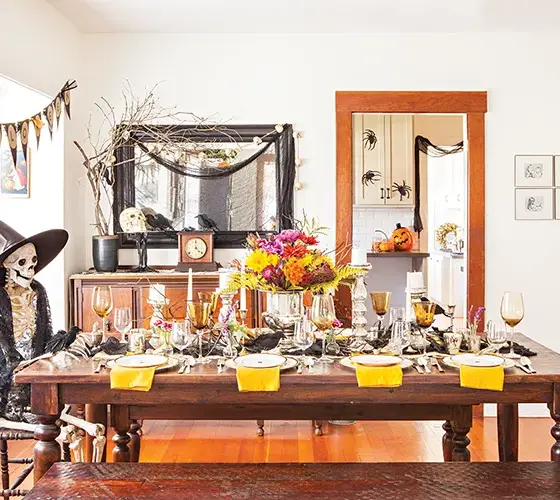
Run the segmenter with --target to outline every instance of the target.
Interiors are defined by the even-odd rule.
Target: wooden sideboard
[[[111,286],[113,298],[113,311],[108,318],[108,324],[109,330],[114,330],[113,325],[114,310],[119,307],[131,307],[134,328],[148,328],[153,310],[147,302],[150,286],[154,284],[163,284],[166,288],[165,294],[169,301],[169,306],[165,307],[163,311],[166,319],[185,319],[186,311],[188,273],[169,272],[154,273],[129,273],[125,272],[107,273],[84,273],[72,275],[70,279],[70,323],[79,327],[84,331],[91,331],[95,322],[100,321],[92,309],[91,304],[94,287],[101,285],[107,285]],[[193,295],[196,300],[198,292],[213,291],[218,287],[219,281],[218,273],[193,273]],[[246,323],[249,327],[261,325],[259,319],[263,300],[257,293],[247,291],[247,307],[248,311]],[[219,301],[218,308],[222,305]]]

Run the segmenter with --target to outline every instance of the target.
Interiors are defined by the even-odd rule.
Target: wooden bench
[[[229,498],[258,499],[302,499],[321,498],[415,500],[461,499],[494,500],[514,498],[549,500],[560,498],[560,464],[551,462],[523,463],[366,463],[358,464],[336,463],[290,464],[153,464],[145,463],[87,464],[55,463],[25,499],[71,498],[182,499],[208,500]]]

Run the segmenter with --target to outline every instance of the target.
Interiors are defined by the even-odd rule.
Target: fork
[[[100,360],[94,371],[94,373],[100,373],[101,369],[106,367],[107,362],[105,359],[101,359],[103,360]]]
[[[425,374],[424,368],[422,366],[417,359],[414,363],[413,361],[413,367],[417,370],[419,374]]]
[[[436,367],[439,373],[444,373],[444,371],[439,362],[435,357],[430,357],[429,359],[431,365]]]

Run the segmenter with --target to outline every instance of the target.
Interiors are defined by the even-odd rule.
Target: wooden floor
[[[417,461],[434,462],[443,461],[441,446],[441,422],[361,422],[348,426],[328,425],[324,427],[325,435],[321,437],[314,436],[310,421],[270,421],[265,424],[266,435],[262,439],[255,436],[256,427],[255,422],[205,421],[146,421],[143,426],[145,432],[140,460],[144,462],[378,462],[413,462]],[[553,440],[550,433],[553,421],[547,418],[521,418],[520,423],[519,461],[548,461]],[[496,418],[477,418],[469,435],[472,442],[470,448],[473,461],[498,461]],[[33,442],[9,442],[10,458],[32,456]],[[16,475],[22,466],[16,466],[13,471]]]

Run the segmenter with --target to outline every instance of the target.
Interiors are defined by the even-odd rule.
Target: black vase
[[[117,235],[108,235],[106,236],[93,236],[92,241],[93,262],[95,270],[98,272],[116,272],[118,265],[118,258],[119,240]]]

